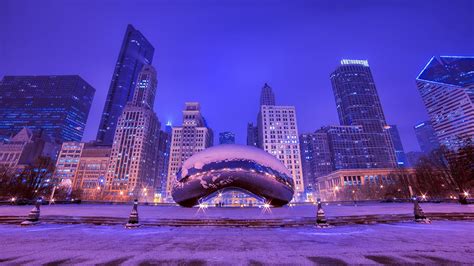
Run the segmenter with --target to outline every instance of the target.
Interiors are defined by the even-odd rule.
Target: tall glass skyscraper
[[[431,58],[431,59],[416,79],[416,83],[430,118],[430,120],[440,143],[451,149],[455,149],[461,145],[460,140],[465,138],[474,139],[474,56],[440,56]]]
[[[393,144],[397,162],[398,167],[406,167],[408,166],[408,162],[406,156],[401,139],[398,129],[399,128],[395,125],[390,125],[388,130],[390,134]]]
[[[350,60],[344,59],[334,72],[330,76],[331,81],[336,102],[337,111],[339,116],[340,124],[346,126],[361,126],[365,137],[366,146],[364,148],[368,157],[367,168],[388,168],[396,166],[396,160],[393,145],[388,130],[389,128],[386,122],[375,84],[369,65],[367,60]]]
[[[66,141],[81,141],[95,91],[95,89],[80,77],[76,75],[62,75],[60,76],[5,76],[0,82],[0,139],[7,139],[16,134],[25,127],[35,131],[42,130],[44,134],[49,135],[55,142],[60,143]]]
[[[143,36],[141,32],[135,29],[132,25],[128,25],[125,34],[112,78],[97,135],[97,142],[110,145],[112,144],[118,119],[122,112],[127,102],[132,100],[138,76],[144,65],[152,64],[154,48],[147,39]]]

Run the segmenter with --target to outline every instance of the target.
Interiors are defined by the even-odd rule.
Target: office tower
[[[300,144],[302,163],[303,178],[304,180],[305,188],[306,192],[317,191],[316,183],[317,185],[317,178],[327,174],[334,170],[332,162],[328,136],[326,132],[321,132],[317,131],[313,133],[300,134]]]
[[[81,155],[82,151],[84,147],[84,143],[80,142],[64,142],[61,147],[56,165],[55,171],[53,175],[54,183],[59,184],[66,187],[72,187],[72,186]]]
[[[334,72],[330,76],[336,103],[340,124],[346,126],[361,126],[364,134],[366,144],[365,148],[370,159],[366,168],[387,168],[396,166],[396,160],[393,145],[389,134],[387,130],[388,129],[373,78],[367,60],[350,60],[344,59]]]
[[[273,92],[271,87],[266,83],[265,83],[261,91],[260,101],[260,105],[275,105],[275,96]]]
[[[225,131],[227,132],[223,132],[219,133],[219,144],[235,144],[235,134],[232,132],[231,132]]]
[[[100,200],[103,189],[105,184],[105,180],[110,159],[111,150],[111,146],[107,145],[100,145],[93,143],[82,143],[83,147],[72,183],[73,189],[82,191],[81,198],[85,200]]]
[[[26,127],[36,132],[42,130],[43,134],[49,135],[56,142],[61,143],[65,141],[81,141],[89,112],[95,91],[95,89],[80,77],[76,75],[63,75],[61,76],[5,76],[0,82],[0,139],[7,139],[16,134],[25,127]]]
[[[428,154],[432,151],[441,147],[436,136],[436,133],[430,121],[429,120],[427,121],[421,122],[414,126],[414,129],[418,143],[423,153]]]
[[[256,124],[254,127],[253,123],[248,123],[247,126],[247,145],[258,147],[258,127]]]
[[[141,32],[135,29],[132,25],[128,25],[125,34],[109,88],[100,123],[97,135],[97,141],[108,145],[112,144],[116,130],[118,119],[128,101],[131,101],[137,84],[136,83],[138,76],[143,67],[152,63],[154,48]]]
[[[398,129],[396,125],[389,125],[388,131],[391,137],[397,162],[398,167],[407,167],[407,161],[402,142],[399,133]]]
[[[170,122],[168,122],[165,127],[165,130],[161,130],[159,139],[158,148],[158,171],[159,175],[156,183],[155,190],[155,196],[154,200],[157,202],[161,202],[165,193],[168,173],[169,160],[171,144],[172,126]]]
[[[258,120],[258,126],[259,130],[258,135],[261,148],[278,158],[288,169],[292,174],[294,180],[295,192],[295,198],[297,201],[302,200],[304,189],[299,142],[295,106],[290,106],[261,105]]]
[[[432,125],[436,133],[439,143],[450,149],[455,149],[462,145],[461,139],[474,139],[474,56],[438,56],[432,58],[420,73],[416,79],[416,83],[431,121]]]
[[[157,161],[158,153],[158,143],[160,127],[160,123],[153,109],[157,84],[156,71],[151,65],[145,65],[139,75],[132,100],[127,103],[122,114],[119,118],[112,147],[109,169],[106,176],[105,197],[111,199],[123,201],[135,198],[146,201],[153,198],[154,194],[155,181],[158,175],[158,165]]]
[[[34,132],[28,128],[23,128],[11,138],[0,142],[0,167],[4,167],[7,169],[21,169],[26,166],[31,165],[40,157],[49,157],[55,161],[59,148],[58,145],[49,138],[49,136],[45,135],[40,131]]]
[[[332,165],[334,170],[347,169],[370,168],[374,168],[376,167],[371,167],[374,160],[373,154],[370,154],[367,148],[370,134],[365,133],[362,126],[341,126],[326,126],[316,131],[322,135],[326,133],[331,154]]]
[[[176,174],[180,169],[183,162],[194,154],[203,150],[208,147],[212,146],[213,142],[213,132],[207,125],[205,120],[201,113],[199,103],[195,102],[185,102],[185,108],[183,112],[183,121],[182,126],[172,128],[172,135],[168,174],[166,189],[166,194],[165,196],[167,201],[171,201],[171,190],[176,180]]]

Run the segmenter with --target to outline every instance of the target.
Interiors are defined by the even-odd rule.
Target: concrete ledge
[[[141,219],[140,224],[146,226],[211,226],[234,227],[258,227],[262,228],[312,226],[316,224],[316,218],[302,217],[297,218],[267,219],[239,219],[217,218],[189,219]],[[413,221],[413,215],[399,214],[390,215],[384,214],[382,215],[363,215],[328,217],[328,223],[332,225],[365,224],[385,223],[408,222]],[[82,216],[67,216],[47,215],[40,218],[41,223],[58,224],[82,224],[105,225],[118,225],[127,223],[129,217],[104,217]],[[438,220],[465,221],[474,221],[474,213],[425,213],[427,217],[434,221]],[[26,219],[26,216],[0,216],[0,224],[19,224]]]

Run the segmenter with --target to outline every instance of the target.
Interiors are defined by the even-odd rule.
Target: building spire
[[[271,87],[266,83],[265,83],[261,91],[260,101],[260,105],[275,105],[275,96],[273,92]]]

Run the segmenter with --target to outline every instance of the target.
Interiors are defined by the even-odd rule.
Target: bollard
[[[413,198],[414,206],[414,213],[415,221],[419,223],[424,223],[428,224],[431,223],[430,219],[426,217],[420,205],[419,205],[417,197],[415,197]]]
[[[331,226],[327,223],[327,222],[324,211],[322,208],[321,201],[319,197],[317,200],[317,211],[316,224],[318,228],[327,228]]]
[[[42,202],[42,198],[38,198],[33,208],[29,213],[27,219],[20,224],[21,226],[25,226],[34,225],[39,223],[40,213],[40,206]]]
[[[133,207],[129,217],[128,223],[124,226],[129,229],[136,228],[140,226],[139,222],[138,213],[138,200],[136,199],[135,198]]]

